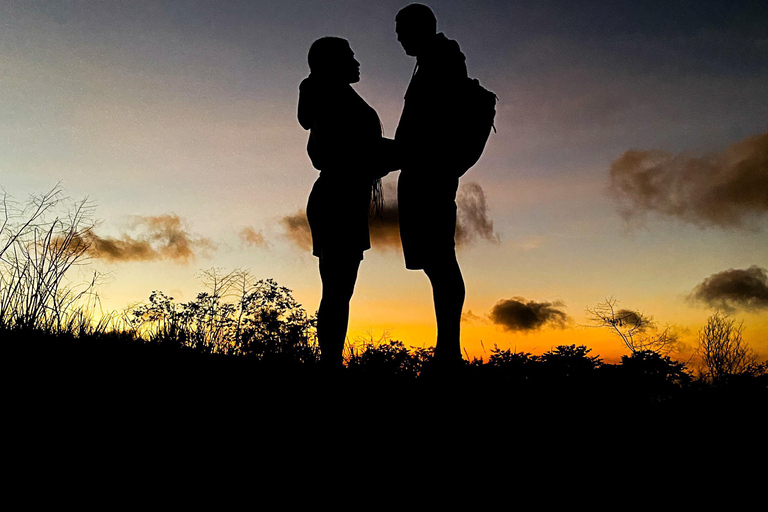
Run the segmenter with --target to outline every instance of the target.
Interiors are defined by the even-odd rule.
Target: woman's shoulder
[[[339,105],[344,103],[345,92],[343,88],[331,83],[315,78],[311,75],[301,82],[299,88],[298,115],[300,124],[306,129],[310,129],[318,119],[328,118]]]

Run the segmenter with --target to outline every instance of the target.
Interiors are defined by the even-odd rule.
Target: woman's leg
[[[349,304],[353,294],[359,268],[360,260],[350,259],[335,259],[321,258],[319,267],[322,284],[322,296],[318,312],[317,334],[320,347],[320,359],[323,366],[330,368],[340,367],[342,363],[342,355],[348,327],[349,313]]]

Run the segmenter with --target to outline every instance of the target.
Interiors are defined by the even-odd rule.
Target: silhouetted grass
[[[116,331],[84,334],[7,329],[0,331],[7,374],[16,375],[17,390],[27,393],[64,393],[106,402],[116,396],[135,396],[155,405],[170,395],[175,402],[215,401],[244,404],[295,402],[305,405],[325,400],[342,401],[351,409],[376,404],[395,411],[415,410],[432,400],[474,410],[477,416],[512,417],[533,409],[541,415],[555,416],[566,411],[599,415],[617,412],[669,412],[676,408],[713,406],[738,411],[741,406],[751,410],[766,404],[768,385],[765,375],[744,376],[717,387],[692,378],[683,364],[647,352],[625,357],[620,364],[606,364],[588,354],[586,347],[561,346],[538,357],[494,349],[488,361],[469,363],[452,375],[429,374],[430,358],[423,353],[407,349],[399,340],[366,347],[351,357],[345,370],[335,375],[323,375],[315,363],[280,357],[262,357],[252,354],[233,355],[201,351],[193,347],[145,340],[133,333]]]

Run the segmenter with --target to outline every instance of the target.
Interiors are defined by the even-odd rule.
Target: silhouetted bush
[[[262,360],[287,363],[308,364],[317,362],[318,350],[315,338],[315,319],[309,317],[287,288],[280,286],[272,279],[253,281],[246,272],[236,271],[223,276],[212,270],[205,273],[210,290],[199,294],[195,300],[187,303],[175,303],[172,298],[160,292],[152,292],[148,304],[134,306],[130,312],[135,330],[143,338],[166,345],[190,348],[201,352],[253,357]],[[225,296],[232,295],[232,289],[238,290],[234,301],[224,301]]]
[[[541,357],[540,360],[547,374],[553,376],[569,378],[576,378],[591,374],[596,369],[602,365],[601,359],[597,356],[587,356],[591,350],[585,346],[567,345],[560,345],[553,350],[545,352]]]
[[[498,382],[522,384],[530,379],[535,367],[538,362],[538,358],[529,353],[519,352],[515,352],[510,349],[501,349],[495,344],[486,363],[481,361],[477,366],[484,376]]]
[[[561,345],[537,358],[537,364],[535,368],[535,378],[538,385],[552,389],[559,388],[564,392],[582,392],[582,387],[595,384],[596,370],[603,364],[599,357],[587,355],[592,351],[585,346],[567,345]]]
[[[641,380],[649,383],[654,382],[663,383],[677,387],[682,387],[690,383],[692,378],[687,369],[686,364],[681,362],[672,360],[669,356],[663,356],[656,352],[650,351],[635,352],[628,356],[622,356],[621,360],[621,364],[625,374],[632,376],[633,379]]]
[[[373,376],[384,377],[416,378],[431,358],[431,351],[425,350],[409,350],[400,340],[392,340],[380,343],[367,342],[360,345],[350,347],[349,354],[345,361],[350,372],[363,373]]]
[[[243,329],[241,353],[262,358],[278,358],[303,363],[317,363],[319,353],[315,337],[316,320],[308,317],[301,305],[293,298],[289,289],[280,286],[272,279],[258,281],[253,287],[253,291],[246,296],[242,303],[242,317]]]
[[[622,356],[620,365],[615,367],[615,371],[611,372],[613,378],[608,380],[606,384],[615,387],[614,392],[619,398],[658,401],[667,400],[677,395],[693,381],[685,363],[673,360],[668,356],[664,356],[652,351],[648,350],[634,352],[628,356]]]

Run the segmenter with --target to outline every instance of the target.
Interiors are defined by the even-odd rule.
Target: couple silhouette
[[[329,369],[341,368],[349,318],[349,306],[364,251],[370,248],[369,216],[382,208],[381,178],[390,172],[400,170],[397,188],[399,227],[406,268],[425,271],[432,286],[437,328],[434,362],[436,367],[447,369],[461,365],[460,322],[465,295],[465,285],[455,252],[456,195],[460,177],[477,159],[466,160],[463,148],[467,144],[459,125],[463,117],[456,114],[455,105],[468,80],[465,58],[457,43],[438,32],[435,14],[426,5],[412,4],[399,11],[395,19],[397,38],[407,55],[416,58],[416,66],[405,96],[404,106],[394,139],[383,138],[379,116],[350,85],[360,80],[360,65],[346,39],[325,36],[312,44],[308,53],[309,75],[300,85],[298,119],[303,128],[310,131],[307,150],[313,165],[320,173],[311,191],[306,210],[313,242],[313,254],[319,258],[322,295],[318,311],[317,328],[321,365]]]

